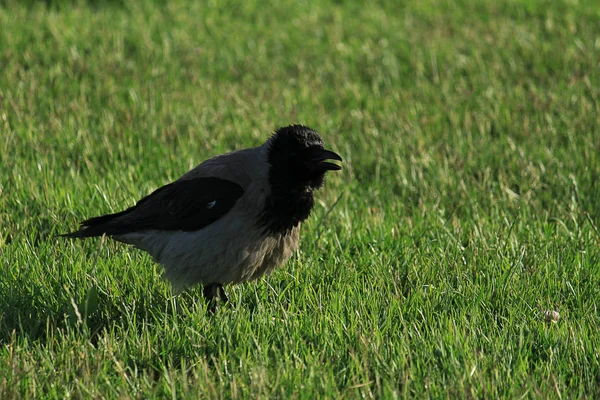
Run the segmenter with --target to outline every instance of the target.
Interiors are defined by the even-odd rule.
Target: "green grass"
[[[23,3],[0,1],[0,398],[51,398],[393,398],[600,398],[600,5],[590,0],[449,1],[313,2],[208,1]],[[343,173],[330,175],[309,222],[303,227],[301,251],[283,267],[267,279],[227,289],[232,303],[209,316],[197,289],[174,298],[157,265],[144,253],[107,240],[67,241],[53,236],[73,229],[81,219],[124,208],[211,155],[262,143],[274,128],[296,122],[314,127],[345,160]],[[542,312],[556,308],[562,315],[558,323],[545,323]]]

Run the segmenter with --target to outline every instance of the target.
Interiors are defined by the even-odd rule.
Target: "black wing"
[[[243,193],[242,187],[231,181],[214,177],[204,177],[180,181],[176,181],[160,188],[140,200],[136,205],[121,212],[97,217],[86,220],[81,223],[82,228],[78,231],[62,235],[69,237],[80,238],[107,235],[116,235],[151,229],[193,231],[198,230],[214,222],[229,212]]]

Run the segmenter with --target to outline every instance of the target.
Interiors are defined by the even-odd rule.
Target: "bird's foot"
[[[214,313],[217,307],[217,298],[218,296],[223,304],[228,302],[227,296],[222,285],[218,283],[212,283],[214,284],[205,285],[203,292],[204,297],[208,302],[208,308],[209,312]]]

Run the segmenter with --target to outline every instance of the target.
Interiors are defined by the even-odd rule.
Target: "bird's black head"
[[[261,215],[261,222],[268,232],[277,233],[285,235],[309,216],[314,204],[313,191],[322,186],[325,173],[329,171],[340,170],[340,166],[325,160],[342,160],[338,154],[324,149],[322,139],[316,131],[301,125],[293,125],[278,129],[267,143],[267,160],[270,165],[269,170],[269,181],[271,188],[270,196],[266,199],[264,209]]]
[[[331,151],[324,149],[322,139],[316,131],[301,125],[292,125],[278,129],[268,142],[268,154],[267,159],[270,165],[270,180],[272,184],[279,184],[283,183],[298,188],[317,189],[323,185],[324,176],[327,171],[341,170],[341,166],[325,161],[330,160],[343,161],[339,155]]]

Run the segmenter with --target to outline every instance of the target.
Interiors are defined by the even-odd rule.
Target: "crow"
[[[164,267],[164,275],[177,293],[197,284],[203,284],[203,296],[213,305],[218,296],[224,303],[228,300],[222,286],[253,280],[271,272],[286,261],[298,248],[300,226],[309,216],[314,204],[314,192],[323,185],[325,172],[340,170],[341,166],[326,160],[343,161],[339,155],[324,148],[321,136],[313,129],[300,125],[291,125],[278,129],[263,145],[212,157],[203,162],[173,182],[159,188],[126,210],[85,220],[78,231],[60,235],[69,238],[82,238],[107,236],[145,251]]]

